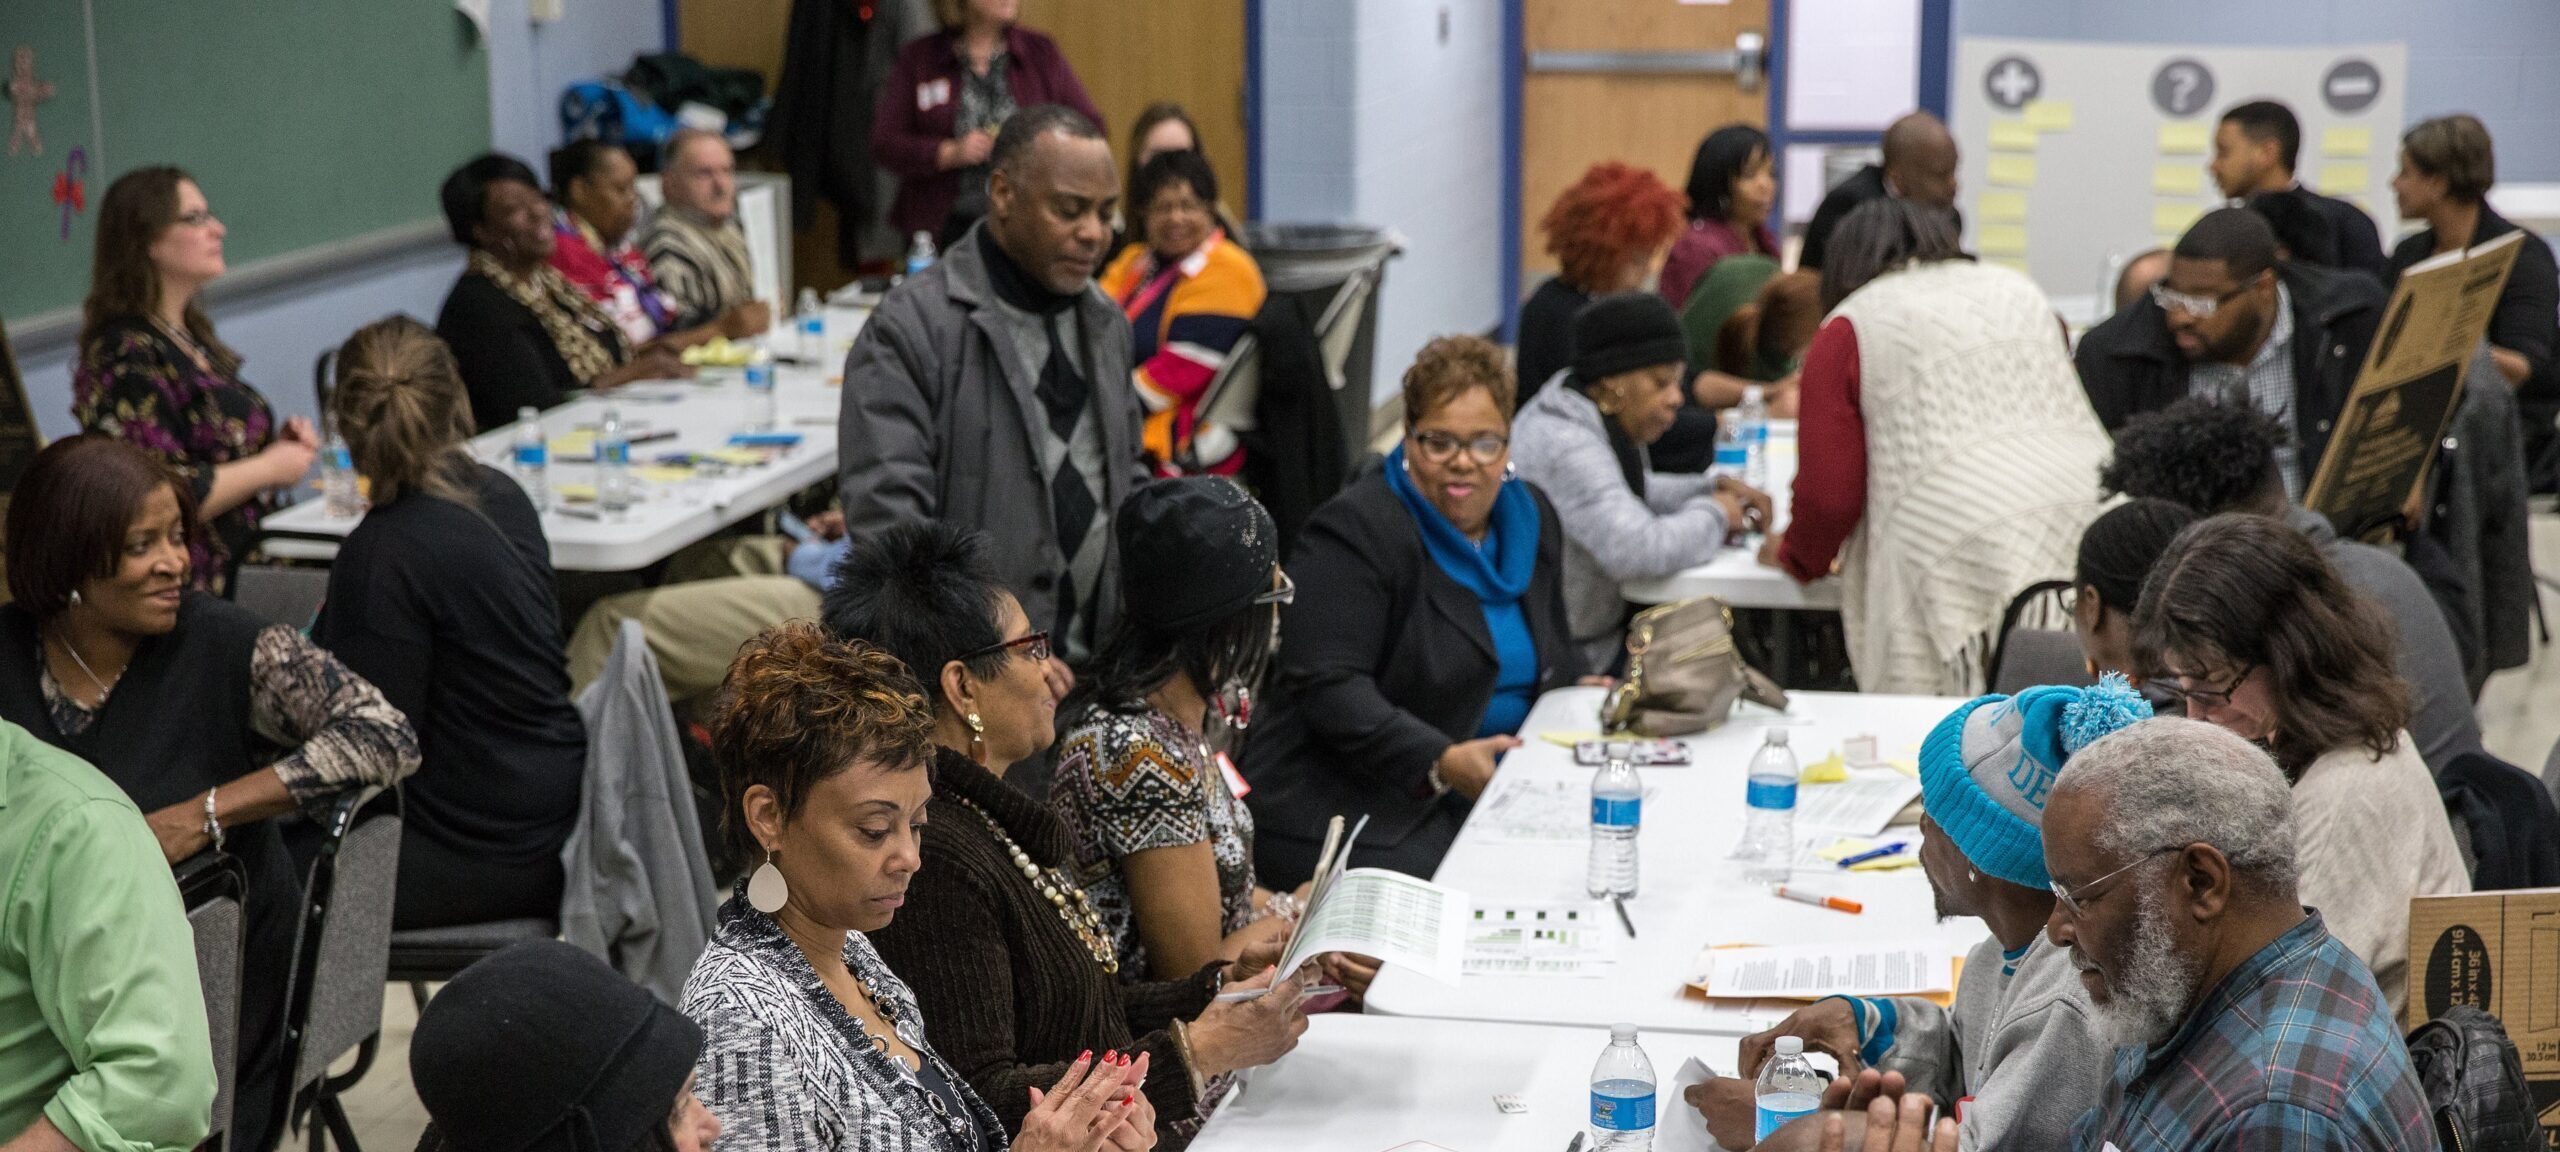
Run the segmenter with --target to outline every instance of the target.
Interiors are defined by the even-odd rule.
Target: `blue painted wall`
[[[2233,3],[2228,0],[2152,0],[2137,4],[2080,0],[1954,0],[1955,35],[2028,37],[2116,42],[2206,42],[2222,45],[2288,46],[2399,41],[2408,46],[2407,123],[2450,112],[2469,112],[2483,119],[2496,140],[2501,183],[2560,182],[2560,3],[2546,0],[2294,0]]]

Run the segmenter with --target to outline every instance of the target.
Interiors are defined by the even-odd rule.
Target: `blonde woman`
[[[453,357],[433,331],[403,315],[362,328],[338,351],[334,417],[369,488],[373,507],[347,539],[331,570],[328,600],[312,635],[404,711],[419,732],[423,765],[407,786],[395,925],[408,929],[556,915],[564,877],[559,855],[575,821],[586,760],[586,731],[572,704],[551,566],[539,515],[514,480],[468,455],[469,402]]]

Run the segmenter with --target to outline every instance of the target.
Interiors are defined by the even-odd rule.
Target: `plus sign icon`
[[[2018,110],[2041,93],[2041,76],[2035,65],[2024,57],[2011,55],[1998,59],[1987,70],[1984,77],[1984,90],[1991,103],[2004,110]]]

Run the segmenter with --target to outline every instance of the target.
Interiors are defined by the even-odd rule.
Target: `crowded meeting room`
[[[0,1152],[2549,1152],[2560,1142],[2560,260],[2560,5],[2551,0],[2305,0],[2287,5],[2002,0],[0,0],[9,137],[0,161]]]

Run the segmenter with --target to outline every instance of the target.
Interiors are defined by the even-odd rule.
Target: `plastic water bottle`
[[[1814,1113],[1819,1107],[1824,1085],[1803,1054],[1803,1039],[1795,1036],[1782,1036],[1775,1039],[1775,1053],[1764,1065],[1757,1079],[1755,1095],[1756,1107],[1755,1142],[1768,1140],[1778,1129],[1794,1119]]]
[[[1590,1119],[1594,1152],[1650,1152],[1655,1130],[1655,1073],[1647,1055],[1637,1043],[1638,1029],[1634,1024],[1613,1024],[1610,1042],[1593,1069],[1590,1092]]]
[[[1632,762],[1632,746],[1625,741],[1611,741],[1605,746],[1603,763],[1595,774],[1591,788],[1591,835],[1586,890],[1593,899],[1634,897],[1638,887],[1638,862],[1637,841],[1641,823],[1642,785]]]
[[[904,275],[911,278],[929,268],[938,259],[938,252],[930,232],[920,230],[914,233],[904,266]]]
[[[775,365],[770,351],[759,348],[751,356],[743,371],[748,398],[748,425],[752,431],[771,431],[778,425],[778,415]]]
[[[815,289],[805,287],[800,290],[795,305],[795,329],[798,335],[798,359],[805,363],[822,363],[827,351],[823,308]]]
[[[1783,883],[1791,871],[1795,850],[1792,826],[1801,771],[1789,744],[1788,728],[1771,727],[1764,730],[1764,743],[1750,762],[1748,770],[1746,830],[1733,857],[1743,862],[1745,880],[1757,883]]]
[[[1718,414],[1714,443],[1711,476],[1728,476],[1738,481],[1745,481],[1749,466],[1749,456],[1742,432],[1740,417],[1737,410],[1729,409]]]
[[[511,454],[513,476],[527,494],[537,511],[547,510],[549,498],[547,475],[547,441],[539,420],[539,410],[532,406],[523,406],[517,412]]]
[[[596,487],[599,506],[606,514],[617,517],[627,512],[634,501],[633,482],[629,460],[630,449],[626,430],[617,408],[606,408],[595,441]]]
[[[333,433],[325,443],[323,451],[323,470],[321,482],[325,513],[330,517],[344,519],[360,516],[365,510],[365,503],[359,490],[357,475],[352,464],[350,450],[342,437]]]
[[[1740,438],[1745,456],[1742,480],[1753,488],[1765,490],[1767,486],[1767,461],[1768,423],[1767,406],[1763,389],[1760,385],[1747,385],[1737,412]]]

